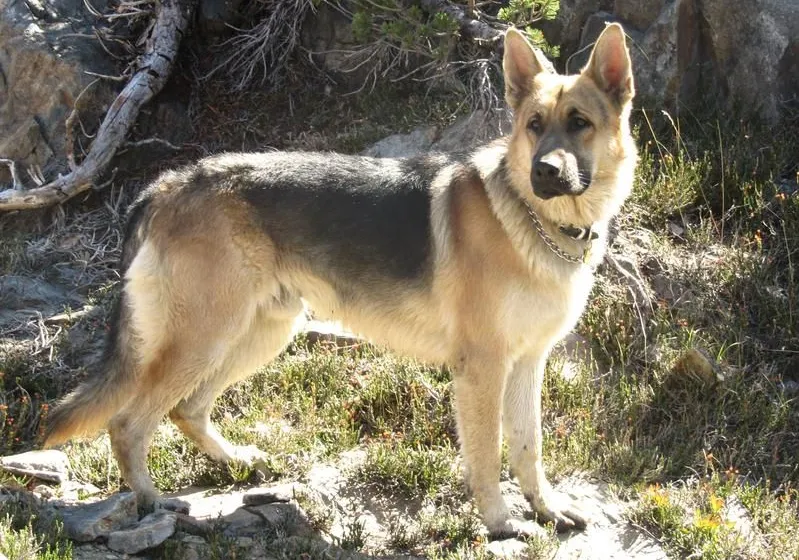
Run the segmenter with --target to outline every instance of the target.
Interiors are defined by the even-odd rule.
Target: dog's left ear
[[[632,99],[635,93],[629,53],[626,45],[624,29],[617,23],[611,23],[606,27],[597,40],[593,49],[588,65],[583,69],[583,73],[587,75],[621,107]]]
[[[551,65],[546,60],[542,60],[539,55],[522,33],[514,28],[510,28],[506,32],[504,42],[503,71],[505,84],[505,93],[506,101],[513,109],[517,109],[522,100],[532,92],[534,77],[541,72],[548,72]]]

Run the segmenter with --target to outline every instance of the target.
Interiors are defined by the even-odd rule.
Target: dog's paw
[[[536,535],[539,536],[546,536],[546,530],[536,522],[512,517],[510,517],[501,522],[492,524],[488,529],[490,538],[496,540],[511,538],[525,538]]]
[[[541,521],[554,524],[557,531],[562,532],[574,529],[580,530],[585,529],[590,520],[587,514],[580,509],[571,499],[564,495],[548,488],[546,492],[542,492],[537,495],[528,495],[527,498]]]
[[[274,472],[270,468],[268,464],[268,455],[252,444],[245,446],[235,446],[232,455],[232,460],[253,469],[264,479],[268,479],[274,476]]]
[[[188,502],[175,498],[164,498],[163,496],[148,494],[137,495],[137,508],[140,516],[144,516],[148,514],[156,512],[160,510],[165,510],[187,514],[189,513],[190,505]]]

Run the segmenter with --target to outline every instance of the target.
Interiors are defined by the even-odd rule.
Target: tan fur
[[[374,304],[342,299],[335,286],[316,275],[291,252],[282,250],[255,223],[244,202],[223,181],[234,184],[237,164],[258,160],[258,154],[221,156],[201,162],[208,171],[222,177],[223,184],[209,195],[191,191],[178,173],[164,176],[147,214],[135,233],[139,244],[127,270],[124,290],[133,333],[128,342],[136,357],[132,371],[120,377],[119,391],[101,407],[87,405],[87,398],[73,397],[59,410],[47,443],[52,444],[107,422],[123,476],[145,502],[155,500],[157,493],[145,469],[148,440],[159,421],[166,414],[209,455],[221,461],[263,459],[257,449],[231,445],[210,425],[209,414],[215,397],[226,387],[275,357],[286,345],[304,318],[302,298],[318,316],[337,320],[354,331],[398,351],[454,367],[455,408],[466,474],[484,521],[492,533],[530,534],[531,523],[512,517],[499,492],[500,446],[503,428],[509,443],[511,467],[538,514],[562,528],[585,525],[585,517],[567,500],[552,491],[543,471],[541,444],[541,392],[545,360],[552,346],[574,326],[584,307],[593,281],[592,267],[566,262],[553,254],[532,225],[521,199],[539,214],[546,230],[566,252],[579,256],[583,244],[558,234],[558,223],[590,225],[600,234],[590,264],[602,261],[608,220],[619,210],[630,189],[636,155],[627,123],[632,92],[617,75],[629,69],[620,29],[611,25],[600,40],[609,58],[600,57],[578,77],[549,73],[520,34],[512,30],[507,36],[505,69],[509,101],[516,112],[513,134],[475,152],[469,162],[444,164],[432,184],[433,278],[427,286],[397,283]],[[537,140],[526,124],[537,114],[557,125],[575,109],[591,121],[591,129],[562,141],[576,143],[578,155],[592,163],[593,184],[582,194],[543,200],[530,189],[531,163]]]

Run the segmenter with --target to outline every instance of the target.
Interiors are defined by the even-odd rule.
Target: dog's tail
[[[44,442],[45,447],[55,446],[76,436],[92,434],[105,426],[107,422],[134,394],[133,387],[137,380],[137,363],[136,350],[133,344],[135,337],[131,330],[130,319],[131,314],[124,288],[112,312],[110,328],[100,366],[93,376],[61,401],[47,417]],[[145,193],[130,209],[120,268],[123,276],[146,235],[149,198]]]

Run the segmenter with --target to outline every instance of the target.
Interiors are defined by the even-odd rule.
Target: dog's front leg
[[[542,392],[545,367],[545,356],[531,356],[521,360],[514,365],[506,383],[503,407],[503,424],[509,447],[509,458],[511,469],[517,478],[524,494],[531,503],[538,515],[546,521],[554,522],[559,531],[575,528],[584,528],[586,524],[586,516],[565,496],[553,490],[545,475],[543,464],[542,447]]]
[[[532,522],[512,517],[500,491],[499,481],[501,464],[500,446],[501,430],[501,412],[504,382],[507,375],[508,365],[500,356],[470,355],[465,358],[455,372],[453,386],[456,414],[462,454],[464,460],[466,480],[472,492],[484,523],[493,536],[518,535],[523,536],[534,534],[538,529]]]

